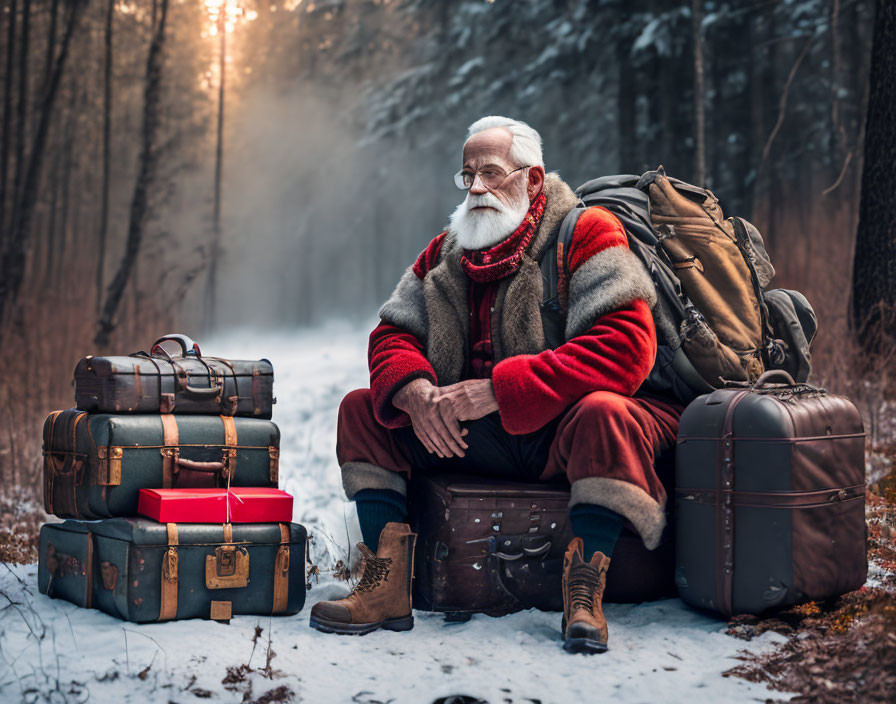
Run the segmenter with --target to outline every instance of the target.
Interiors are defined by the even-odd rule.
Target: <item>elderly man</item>
[[[356,502],[363,538],[364,574],[346,599],[318,603],[311,611],[311,626],[330,633],[361,634],[380,628],[399,631],[413,628],[410,597],[415,536],[407,525],[406,480],[412,471],[455,471],[522,480],[542,480],[565,474],[571,484],[570,519],[575,536],[563,560],[564,647],[571,652],[601,652],[607,649],[607,627],[600,603],[612,552],[624,524],[638,532],[649,550],[657,546],[665,523],[665,492],[653,468],[654,454],[675,441],[682,406],[643,394],[635,395],[654,363],[657,345],[651,310],[657,296],[648,274],[630,250],[621,223],[604,208],[589,208],[577,221],[568,254],[568,281],[560,280],[558,295],[566,315],[565,342],[552,350],[546,345],[541,316],[542,282],[539,260],[578,198],[556,174],[545,174],[540,135],[525,123],[491,115],[471,125],[455,185],[468,194],[452,215],[448,229],[434,238],[404,274],[379,313],[381,321],[369,338],[370,387],[347,394],[338,412],[337,453],[346,494]]]

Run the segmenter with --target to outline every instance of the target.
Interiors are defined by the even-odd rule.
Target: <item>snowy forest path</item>
[[[274,363],[277,402],[273,419],[281,427],[281,487],[295,496],[294,518],[316,536],[311,556],[321,571],[300,614],[290,617],[237,616],[228,624],[197,620],[141,625],[124,623],[95,610],[87,610],[36,593],[37,565],[0,566],[0,700],[161,702],[209,699],[218,702],[254,701],[270,693],[268,701],[429,703],[447,695],[468,694],[492,703],[592,701],[636,702],[765,701],[770,690],[736,677],[721,677],[741,650],[763,650],[784,637],[769,632],[747,643],[726,635],[726,623],[691,611],[676,598],[642,605],[606,605],[611,640],[609,653],[599,656],[569,655],[562,650],[559,614],[530,610],[497,619],[480,615],[465,623],[446,623],[440,615],[415,612],[415,629],[409,633],[378,632],[359,638],[327,635],[308,628],[308,613],[315,602],[344,595],[349,588],[330,574],[336,559],[345,559],[348,541],[341,484],[335,454],[336,417],[340,401],[349,390],[367,385],[366,349],[368,329],[338,325],[261,338],[247,331],[202,343],[213,355],[247,359],[267,357]]]

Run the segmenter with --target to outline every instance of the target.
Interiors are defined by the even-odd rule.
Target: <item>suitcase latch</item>
[[[99,446],[97,449],[97,455],[99,460],[97,484],[103,486],[119,486],[121,483],[121,468],[123,453],[123,448],[114,446]]]
[[[232,576],[235,572],[236,568],[235,555],[236,550],[234,546],[223,546],[216,549],[217,571],[217,576]]]
[[[177,550],[173,547],[169,547],[166,553],[163,563],[163,579],[170,581],[176,581],[178,576],[178,555]]]
[[[249,555],[246,549],[237,547],[233,545],[224,545],[216,548],[214,556],[206,555],[206,586],[210,589],[245,587],[248,583],[249,563]]]

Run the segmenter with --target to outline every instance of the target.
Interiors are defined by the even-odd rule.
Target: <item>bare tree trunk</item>
[[[213,235],[210,260],[210,267],[207,281],[205,307],[205,317],[204,326],[207,332],[215,328],[216,322],[216,312],[217,276],[220,263],[221,217],[221,184],[223,160],[223,126],[224,116],[226,37],[225,4],[219,10],[218,25],[219,41],[219,97],[217,131],[216,158],[214,180]]]
[[[59,176],[62,161],[61,150],[56,148],[54,158],[54,164],[49,186],[50,190],[49,219],[46,234],[48,245],[44,265],[41,287],[46,290],[54,287],[55,263],[58,253],[58,245],[56,233],[58,229],[57,220],[57,208],[60,186],[60,180]]]
[[[624,173],[641,172],[635,135],[636,110],[635,101],[635,88],[637,84],[631,68],[630,56],[631,40],[627,35],[617,36],[617,45],[616,58],[618,70],[617,118],[618,122],[619,160],[619,172]]]
[[[896,4],[887,0],[877,0],[870,71],[870,90],[866,121],[864,162],[852,284],[852,322],[862,348],[872,357],[884,352],[886,325],[893,325],[893,315],[896,311],[896,204],[892,198],[896,188],[896,171],[892,168],[896,158]]]
[[[30,223],[34,208],[49,126],[58,89],[64,69],[72,36],[88,0],[70,0],[61,48],[55,64],[52,79],[43,98],[40,114],[18,205],[14,210],[15,217],[0,260],[0,324],[7,317],[11,301],[17,296],[23,278],[25,247],[30,231]]]
[[[2,246],[9,235],[9,230],[6,226],[5,215],[5,208],[8,197],[8,175],[10,163],[10,137],[12,122],[12,85],[14,78],[14,66],[16,31],[17,0],[11,0],[8,24],[6,60],[6,70],[4,84],[4,100],[2,146],[0,150],[0,246]]]
[[[73,178],[74,156],[73,145],[75,141],[76,129],[75,123],[77,118],[76,99],[77,85],[72,85],[68,104],[68,112],[63,133],[62,185],[61,190],[60,236],[55,260],[56,264],[53,274],[54,287],[61,288],[66,262],[66,254],[69,243],[71,227],[71,195]]]
[[[691,6],[694,59],[694,102],[695,124],[695,141],[694,170],[696,182],[701,185],[706,183],[705,132],[705,98],[703,52],[703,48],[701,36],[702,16],[702,0],[692,0]],[[717,85],[716,90],[721,89]]]
[[[742,116],[745,121],[745,153],[750,165],[750,175],[743,191],[743,211],[751,221],[755,219],[755,188],[756,170],[758,161],[756,157],[757,145],[761,143],[761,138],[764,133],[762,114],[762,94],[759,76],[759,60],[755,44],[757,37],[761,36],[762,29],[761,16],[753,18],[748,18],[746,24],[747,39],[746,46],[750,48],[746,65],[747,69],[749,93],[748,98],[748,109],[744,111]]]
[[[101,346],[108,344],[110,334],[117,326],[115,316],[139,253],[148,213],[148,193],[154,182],[156,167],[156,139],[159,123],[159,108],[168,0],[160,0],[159,18],[153,32],[147,59],[144,98],[142,140],[138,171],[130,211],[128,234],[125,251],[117,272],[109,287],[97,328],[95,343]]]
[[[51,78],[53,58],[55,51],[55,40],[59,0],[52,0],[50,14],[50,22],[48,30],[48,34],[43,75],[43,79],[44,91],[49,84]]]
[[[111,104],[112,82],[112,67],[113,57],[112,53],[113,19],[115,0],[108,0],[106,15],[105,36],[104,104],[103,127],[103,148],[102,195],[98,244],[96,282],[97,296],[96,305],[98,314],[100,313],[104,280],[104,266],[108,225],[110,177]]]
[[[21,196],[20,193],[26,167],[25,158],[25,147],[27,139],[28,105],[28,49],[30,29],[30,8],[31,0],[23,0],[22,12],[21,37],[19,48],[18,75],[19,80],[18,95],[18,113],[16,127],[16,162],[14,186],[13,192],[17,207]],[[15,218],[15,206],[13,212]]]

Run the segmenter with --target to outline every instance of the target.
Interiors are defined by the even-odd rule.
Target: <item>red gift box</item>
[[[140,489],[137,513],[163,523],[249,523],[290,522],[292,518],[293,497],[285,491],[271,488],[241,487],[233,487],[229,489],[209,488],[179,489]]]

